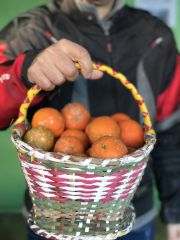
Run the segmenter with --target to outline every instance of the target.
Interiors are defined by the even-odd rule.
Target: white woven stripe
[[[29,162],[27,162],[21,161],[22,166],[30,168],[34,170],[34,169],[39,170],[37,169],[42,170],[51,170],[49,169],[48,169],[45,167],[41,165],[36,165]],[[49,176],[52,176],[50,173]]]
[[[81,185],[86,186],[94,186],[99,187],[99,182],[93,183],[89,183],[89,184],[81,182],[69,182],[63,181],[63,183],[75,186],[83,186]],[[89,189],[85,189],[83,188],[86,192],[86,190],[91,191]],[[109,189],[108,187],[107,189]],[[93,188],[92,190],[94,190]],[[110,182],[109,183],[110,185]]]
[[[88,193],[90,191],[96,191],[96,192],[100,191],[101,187],[99,187],[95,189],[87,189],[76,187],[77,188],[67,187],[62,187],[59,189],[64,189],[64,193],[66,189],[67,192],[72,192],[72,194],[74,194],[73,191],[78,191],[76,192],[80,191],[78,192],[86,191]],[[104,184],[103,190],[108,190],[109,189],[107,186],[106,188]]]
[[[88,158],[86,159],[82,162],[82,166],[89,166],[92,160],[92,158]]]
[[[118,200],[124,190],[127,189],[128,181],[129,183],[131,176],[136,172],[132,170],[132,171],[129,172],[123,175],[127,176],[126,177],[123,181],[121,185],[119,190],[117,192],[116,190],[116,195],[112,196],[115,200]]]
[[[102,162],[101,166],[104,167],[108,165],[111,161],[111,159],[106,159]]]
[[[95,198],[94,197],[94,202],[98,202],[99,200],[103,198],[103,193],[105,188],[108,187],[109,183],[109,181],[108,183],[109,177],[108,176],[104,176],[101,182],[100,184],[99,182],[99,186],[97,194]]]
[[[136,171],[137,170],[134,170],[130,171],[127,175],[126,173],[126,177],[123,181],[122,180],[123,184],[116,188],[120,189],[116,191],[114,197],[115,200],[116,198],[116,201],[127,188],[129,191],[127,194],[129,194],[133,193],[139,184],[143,174],[143,172],[146,166],[146,164],[144,164],[141,169],[137,177],[137,178],[133,184],[131,188],[127,187],[128,183],[129,182],[131,177]]]
[[[67,168],[63,167],[65,168],[62,167],[62,169],[66,170],[64,171],[68,170],[71,170],[79,172],[79,171],[82,172],[83,172],[83,170],[78,168],[73,167],[75,168],[70,167],[72,168]]]
[[[36,175],[35,177],[39,180],[45,182],[49,182],[50,186],[52,182],[53,183],[55,182],[49,178],[45,177],[48,175],[44,176],[46,175],[42,176],[40,176]],[[46,173],[45,172],[45,174],[46,174]]]
[[[33,184],[31,184],[31,179],[30,179],[25,167],[23,167],[22,162],[20,162],[21,164],[22,169],[27,183],[28,183],[29,190],[32,194],[33,192]]]

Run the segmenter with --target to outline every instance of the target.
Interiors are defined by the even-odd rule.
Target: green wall
[[[19,211],[23,205],[23,195],[25,187],[24,177],[23,177],[17,157],[16,151],[13,146],[10,140],[11,130],[7,130],[9,131],[0,132],[0,160],[1,164],[0,177],[0,212]],[[43,3],[48,1],[42,0],[0,0],[0,28],[4,26],[7,22],[15,16],[29,8]],[[180,31],[177,24],[174,29],[173,29],[178,43],[180,48]],[[178,5],[177,7],[178,13],[180,13],[180,1],[178,1]],[[133,5],[134,0],[127,0],[128,4]],[[177,14],[178,15],[177,19],[177,23],[180,22],[180,14]]]
[[[7,22],[8,21],[19,14],[20,13],[28,9],[41,4],[45,2],[47,2],[47,0],[0,0],[0,27],[4,26]]]
[[[1,164],[0,171],[0,212],[16,212],[21,209],[23,205],[23,201],[25,185],[24,177],[19,164],[16,151],[10,140],[11,130],[0,132],[0,160]],[[42,0],[0,0],[0,29],[11,19],[20,13],[31,7],[36,6],[43,3],[48,1]]]
[[[179,27],[180,23],[180,1],[177,1],[177,14],[176,21],[176,25],[173,30],[175,35],[176,40],[178,47],[179,51],[180,49],[180,25]]]

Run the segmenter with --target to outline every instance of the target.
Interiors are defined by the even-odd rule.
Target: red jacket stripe
[[[173,80],[169,86],[158,98],[157,106],[157,110],[156,121],[162,121],[166,119],[174,112],[175,112],[178,105],[180,101],[180,56],[177,57],[177,61],[176,70],[173,79]]]

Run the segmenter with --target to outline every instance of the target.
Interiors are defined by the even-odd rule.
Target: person
[[[145,11],[126,6],[123,0],[54,0],[54,1],[27,12],[18,17],[6,26],[0,34],[0,129],[7,129],[17,116],[20,105],[23,101],[29,88],[35,84],[39,86],[49,94],[42,94],[39,99],[29,111],[29,120],[37,109],[47,105],[59,109],[67,103],[73,101],[80,101],[89,108],[93,116],[104,115],[110,115],[116,112],[123,112],[140,122],[139,112],[135,102],[125,88],[116,80],[96,70],[92,70],[92,62],[103,63],[124,74],[138,89],[145,99],[157,132],[158,141],[152,155],[153,160],[149,162],[142,180],[133,200],[137,217],[133,231],[120,239],[147,240],[154,239],[154,220],[157,214],[153,202],[153,183],[152,172],[155,176],[161,202],[161,216],[167,227],[167,240],[180,240],[180,143],[179,104],[180,96],[180,62],[175,42],[171,31],[165,24]],[[44,239],[29,231],[29,239]],[[81,67],[80,75],[73,62],[78,61]]]

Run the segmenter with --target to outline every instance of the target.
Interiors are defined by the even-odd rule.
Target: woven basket
[[[125,76],[104,65],[93,64],[93,68],[107,73],[113,77],[119,79],[124,86],[129,90],[136,101],[143,116],[145,132],[145,145],[133,153],[120,158],[101,160],[103,159],[87,158],[74,156],[51,152],[44,152],[38,149],[34,149],[23,141],[22,138],[28,127],[26,120],[27,110],[31,102],[41,89],[37,85],[28,91],[27,97],[21,106],[19,116],[14,125],[11,139],[17,148],[20,162],[29,190],[33,204],[32,214],[28,220],[31,228],[39,235],[51,239],[91,240],[113,239],[126,234],[131,230],[133,225],[135,216],[134,211],[130,203],[139,184],[148,160],[149,155],[153,148],[155,143],[155,133],[152,127],[148,112],[145,103],[135,87],[127,80]],[[79,68],[79,64],[75,65]]]

